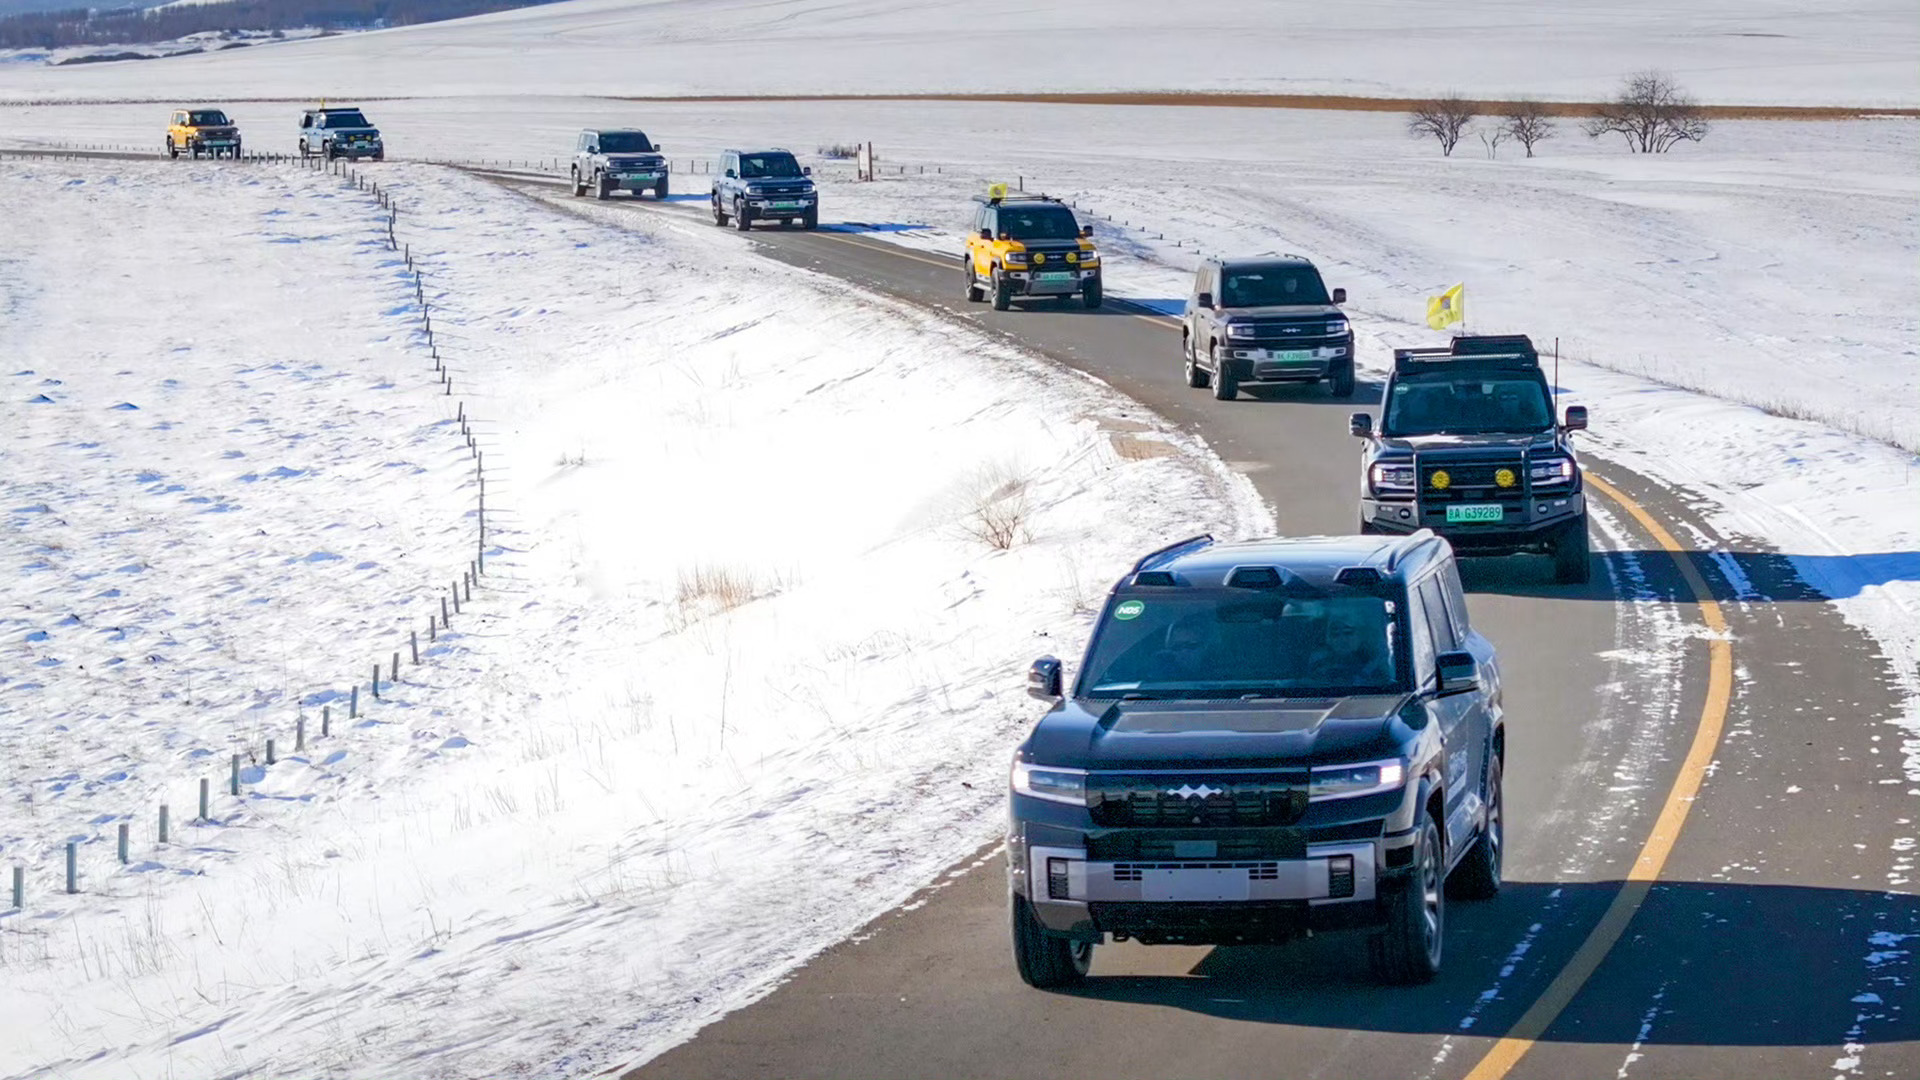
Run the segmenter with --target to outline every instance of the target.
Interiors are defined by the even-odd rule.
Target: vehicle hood
[[[1044,253],[1048,254],[1063,253],[1082,250],[1081,241],[1076,239],[1068,240],[1045,240],[1013,241],[1018,247],[1012,250],[1023,250],[1030,253]]]
[[[1381,444],[1384,449],[1413,453],[1445,452],[1450,450],[1469,451],[1497,449],[1518,451],[1523,449],[1538,452],[1552,450],[1557,446],[1556,434],[1553,429],[1531,434],[1511,434],[1398,436],[1382,437]]]
[[[1039,722],[1027,744],[1033,761],[1040,764],[1089,769],[1172,769],[1271,768],[1362,760],[1394,753],[1390,721],[1408,697],[1403,693],[1342,698],[1277,701],[1103,701],[1075,699],[1063,703]]]
[[[1266,306],[1221,308],[1218,313],[1222,318],[1229,319],[1345,317],[1341,309],[1331,304],[1305,304],[1301,305],[1274,305]]]

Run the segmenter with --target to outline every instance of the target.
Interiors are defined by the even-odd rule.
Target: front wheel
[[[743,232],[750,231],[752,222],[750,215],[750,208],[743,202],[736,200],[734,207],[733,214],[737,230]]]
[[[1340,398],[1348,398],[1352,396],[1355,390],[1355,371],[1350,362],[1336,367],[1329,379],[1331,395]]]
[[[603,174],[597,174],[594,179],[595,198],[602,201],[610,199],[613,190],[608,177]]]
[[[1089,972],[1093,943],[1072,941],[1046,934],[1025,898],[1016,894],[1010,896],[1013,953],[1017,969],[1023,981],[1032,987],[1046,989],[1068,987],[1080,983]]]
[[[1212,378],[1215,400],[1232,401],[1238,396],[1237,379],[1221,347],[1217,344],[1210,346],[1209,354],[1212,368]]]
[[[1083,288],[1082,295],[1085,308],[1090,309],[1098,309],[1103,303],[1103,288],[1099,280],[1086,282]]]
[[[1414,844],[1413,863],[1405,877],[1384,887],[1383,907],[1388,915],[1387,926],[1369,940],[1369,960],[1375,976],[1390,984],[1413,984],[1431,982],[1441,967],[1445,891],[1440,880],[1442,857],[1438,827],[1430,814],[1423,814]]]
[[[1001,311],[1009,310],[1012,298],[1012,283],[996,268],[992,276],[992,306],[994,310]]]
[[[1496,754],[1488,764],[1486,802],[1486,819],[1480,837],[1455,870],[1448,883],[1451,894],[1464,899],[1488,899],[1498,894],[1502,883],[1503,827],[1502,762]]]
[[[663,201],[667,200],[669,193],[669,182],[664,179],[655,185],[653,192],[657,201]]]
[[[810,231],[817,230],[819,221],[817,208],[806,211],[801,220],[801,225],[803,229]]]
[[[1586,521],[1583,517],[1564,531],[1554,543],[1552,553],[1555,581],[1560,584],[1583,584],[1589,582],[1591,576],[1590,555],[1590,541]]]

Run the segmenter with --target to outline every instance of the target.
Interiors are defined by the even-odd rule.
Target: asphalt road
[[[1544,558],[1520,557],[1467,563],[1472,618],[1502,652],[1509,724],[1507,887],[1496,900],[1449,905],[1444,973],[1431,985],[1410,989],[1373,986],[1353,938],[1330,935],[1284,947],[1201,948],[1102,946],[1085,987],[1063,994],[1021,985],[1010,960],[1002,864],[968,858],[912,903],[817,957],[759,1002],[724,1017],[688,1042],[624,1073],[629,1078],[1080,1076],[1215,1077],[1920,1077],[1920,903],[1912,884],[1915,805],[1892,727],[1900,703],[1885,659],[1774,552],[1718,539],[1691,508],[1699,501],[1588,454],[1587,467],[1614,495],[1596,502],[1623,532],[1585,588],[1554,587]],[[1323,389],[1275,390],[1227,404],[1184,386],[1170,324],[1114,303],[1098,313],[1044,304],[1002,313],[962,301],[958,263],[846,231],[767,231],[746,238],[764,254],[936,312],[1098,377],[1202,439],[1255,483],[1289,534],[1352,530],[1357,447],[1346,431],[1347,413],[1375,406],[1379,386],[1364,382],[1352,402],[1331,400]],[[698,207],[619,201],[634,212],[697,215]],[[510,186],[552,192],[550,183],[502,177]]]

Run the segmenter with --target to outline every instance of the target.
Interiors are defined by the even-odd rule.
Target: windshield
[[[229,121],[224,112],[217,110],[196,110],[189,113],[189,123],[194,126],[227,125]]]
[[[603,132],[599,138],[600,153],[649,153],[653,151],[653,147],[643,132]]]
[[[1323,305],[1330,302],[1319,275],[1310,268],[1269,268],[1226,271],[1219,301],[1225,307],[1246,307],[1300,305]]]
[[[1064,208],[1054,206],[1022,207],[1002,205],[998,212],[998,229],[1012,239],[1021,241],[1038,240],[1072,240],[1078,238],[1079,232],[1072,214]]]
[[[1400,668],[1395,601],[1349,588],[1337,587],[1323,595],[1305,596],[1239,589],[1199,590],[1116,596],[1098,630],[1081,678],[1082,696],[1095,699],[1150,698],[1326,697],[1399,690],[1405,683]]]
[[[371,126],[360,111],[355,110],[324,113],[320,126],[334,128],[357,127],[367,127]]]
[[[1396,378],[1386,404],[1381,428],[1386,435],[1408,436],[1450,434],[1534,433],[1552,427],[1552,409],[1543,380],[1518,374],[1454,374],[1439,372]]]
[[[740,158],[740,178],[797,178],[802,175],[800,167],[791,153],[779,152],[760,154],[742,154]]]

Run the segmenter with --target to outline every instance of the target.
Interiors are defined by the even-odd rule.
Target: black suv
[[[810,229],[818,228],[818,194],[811,168],[801,166],[791,151],[775,148],[763,150],[724,150],[720,173],[712,183],[711,210],[716,225],[726,226],[730,217],[740,231],[748,231],[755,221],[776,220]]]
[[[1182,347],[1187,385],[1196,389],[1212,386],[1217,400],[1234,400],[1242,383],[1328,381],[1334,396],[1347,397],[1354,392],[1354,339],[1347,319],[1337,306],[1346,302],[1345,289],[1327,290],[1315,265],[1301,256],[1208,261],[1197,270],[1183,319]]]
[[[1150,943],[1224,944],[1280,941],[1309,931],[1355,929],[1367,932],[1373,970],[1387,982],[1426,982],[1440,969],[1446,885],[1458,896],[1491,897],[1501,885],[1503,729],[1500,676],[1492,644],[1471,628],[1453,553],[1444,540],[1424,531],[1408,537],[1275,539],[1226,544],[1202,536],[1147,555],[1111,590],[1070,693],[1064,695],[1061,662],[1044,656],[1029,671],[1029,694],[1054,703],[1013,756],[1007,847],[1014,959],[1024,981],[1040,988],[1072,984],[1086,975],[1093,946],[1110,936]]]
[[[1395,349],[1395,366],[1384,392],[1381,425],[1376,433],[1369,413],[1351,417],[1351,433],[1364,439],[1359,516],[1363,533],[1405,533],[1425,528],[1444,534],[1462,554],[1500,555],[1527,552],[1550,553],[1559,583],[1585,583],[1590,577],[1589,536],[1582,473],[1569,436],[1587,427],[1587,410],[1581,406],[1568,406],[1564,423],[1556,423],[1553,396],[1532,341],[1524,335],[1457,336],[1448,347]]]

